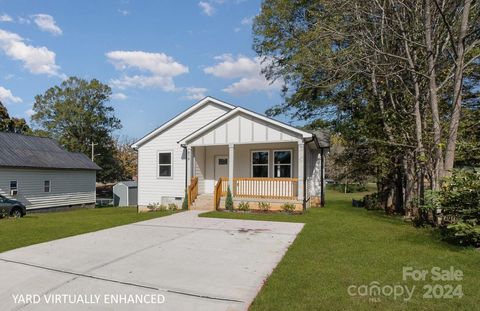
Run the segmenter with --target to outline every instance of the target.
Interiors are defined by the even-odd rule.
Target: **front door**
[[[228,156],[222,156],[215,156],[214,172],[215,182],[216,183],[220,177],[228,177],[228,166],[229,168],[228,161]]]

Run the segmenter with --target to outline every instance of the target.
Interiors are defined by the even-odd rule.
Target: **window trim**
[[[269,178],[270,176],[270,154],[270,150],[251,150],[250,153],[250,174],[251,178]],[[267,163],[265,164],[254,164],[253,161],[253,154],[258,152],[266,152],[267,154]],[[267,177],[254,177],[253,174],[253,167],[255,166],[267,166]]]
[[[43,183],[43,192],[46,193],[51,193],[52,184],[51,180],[44,180]],[[45,191],[46,188],[45,183],[46,182],[48,181],[48,191]]]
[[[174,161],[174,151],[172,150],[157,150],[156,155],[156,175],[157,179],[173,179],[174,173],[173,165]],[[169,166],[172,167],[171,168],[170,172],[170,176],[160,176],[160,166],[168,166],[167,164],[160,164],[159,161],[161,152],[162,153],[170,153],[171,157],[170,156],[171,162]]]
[[[293,162],[294,164],[293,154],[294,154],[292,149],[274,149],[273,151],[272,149],[273,162],[272,160],[273,164],[272,171],[273,169],[273,175],[272,173],[273,178],[293,178]],[[283,152],[285,151],[290,152],[290,160],[291,160],[290,164],[276,164],[275,161],[275,152]],[[285,166],[289,165],[290,167],[290,177],[275,177],[275,168],[277,165],[281,166]]]

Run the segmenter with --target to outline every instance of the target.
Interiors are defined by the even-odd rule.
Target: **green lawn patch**
[[[9,218],[0,219],[0,252],[52,240],[127,224],[150,219],[164,216],[172,214],[172,212],[160,212],[138,213],[136,208],[116,208],[79,209],[70,211],[36,214],[28,214],[24,217],[19,219]]]
[[[303,215],[235,213],[221,212],[212,212],[201,215],[205,217],[302,222],[306,224],[280,263],[269,278],[251,306],[250,310],[446,310],[478,310],[480,302],[480,251],[470,248],[457,247],[441,241],[439,236],[431,229],[418,229],[398,217],[385,216],[382,211],[368,211],[364,209],[351,207],[351,198],[360,198],[366,193],[344,194],[329,190],[327,194],[327,207],[322,209],[311,209]],[[348,294],[347,290],[350,285],[369,285],[376,280],[382,287],[386,285],[406,285],[410,289],[415,285],[414,294],[410,301],[403,301],[404,296],[397,298],[381,296],[376,296],[380,300],[357,296],[353,297]],[[449,270],[450,266],[463,271],[464,276],[462,281],[431,281],[429,272],[425,282],[409,280],[402,281],[402,267],[431,270],[434,266]],[[428,299],[422,297],[426,290],[422,287],[428,284],[442,286],[449,284],[455,286],[462,285],[463,298],[436,298]]]

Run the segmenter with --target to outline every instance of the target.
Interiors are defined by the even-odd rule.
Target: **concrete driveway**
[[[188,211],[165,217],[80,235],[0,253],[0,304],[2,310],[190,310],[245,310],[256,296],[264,281],[272,271],[302,228],[304,224],[199,218],[197,211]]]

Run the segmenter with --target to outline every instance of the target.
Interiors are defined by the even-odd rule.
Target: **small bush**
[[[227,194],[225,202],[225,209],[228,210],[232,211],[234,207],[232,194],[229,186],[227,189]]]
[[[442,227],[441,232],[443,238],[448,241],[452,243],[463,245],[472,245],[475,247],[480,247],[480,225],[474,222],[470,223],[459,221],[459,222]]]
[[[165,211],[167,210],[167,206],[158,202],[153,202],[155,203],[151,203],[146,207],[151,211]]]
[[[173,211],[171,212],[176,211],[178,210],[178,209],[177,205],[173,203],[168,204],[168,208],[167,206],[168,211]]]
[[[250,209],[249,203],[247,202],[240,202],[238,205],[238,210],[241,211],[249,211]]]
[[[269,211],[271,206],[270,203],[266,202],[258,202],[258,208],[260,211],[267,212]]]
[[[292,203],[284,203],[281,207],[282,211],[283,211],[287,213],[293,213],[295,210],[295,205]]]
[[[382,205],[381,194],[379,193],[375,193],[371,194],[364,196],[363,200],[363,204],[366,209],[369,210],[374,210],[383,209]]]

